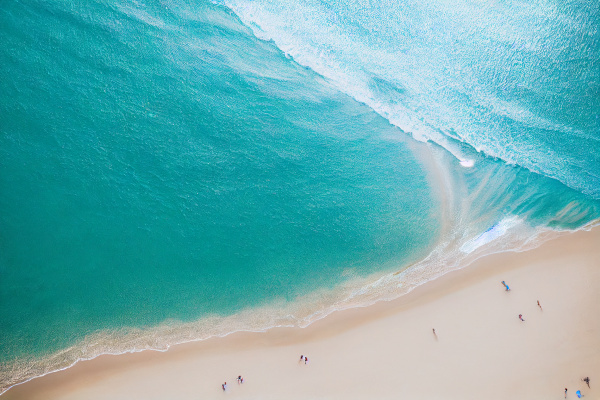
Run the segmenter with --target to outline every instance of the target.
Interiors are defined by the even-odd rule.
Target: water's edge
[[[88,336],[78,344],[43,358],[1,366],[4,372],[20,370],[20,374],[12,374],[0,387],[0,395],[14,387],[44,376],[71,368],[81,361],[88,361],[102,355],[116,355],[146,351],[167,351],[170,347],[180,344],[204,340],[215,337],[223,337],[236,332],[262,332],[279,327],[293,327],[304,328],[336,311],[369,306],[381,301],[391,301],[411,292],[415,288],[453,271],[464,268],[483,257],[506,252],[522,252],[535,249],[547,241],[580,231],[588,231],[600,225],[600,218],[577,229],[571,230],[558,230],[547,228],[537,228],[531,236],[524,238],[519,235],[506,237],[504,241],[492,241],[461,257],[444,251],[448,247],[443,245],[437,247],[424,259],[403,269],[380,276],[372,276],[360,282],[349,280],[325,297],[331,304],[316,304],[316,298],[323,298],[323,293],[314,293],[293,303],[272,305],[253,310],[246,310],[228,317],[206,317],[191,323],[168,321],[151,329],[123,329],[113,332],[100,332]],[[123,349],[99,348],[104,344],[119,341]],[[68,356],[80,355],[67,363]],[[505,248],[505,243],[512,243],[515,247]],[[61,359],[64,364],[59,366]]]

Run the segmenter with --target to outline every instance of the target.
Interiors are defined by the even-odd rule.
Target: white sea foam
[[[521,99],[521,90],[529,95],[545,93],[552,79],[540,70],[532,68],[529,79],[512,77],[508,72],[515,58],[523,58],[533,65],[541,59],[560,59],[565,56],[560,48],[569,46],[573,32],[561,39],[562,46],[548,40],[547,31],[573,30],[567,22],[570,16],[548,3],[541,7],[524,7],[515,12],[513,6],[495,3],[482,10],[465,1],[403,2],[392,0],[359,5],[354,2],[333,3],[314,1],[297,2],[288,0],[213,0],[230,8],[259,38],[274,42],[285,54],[293,57],[295,61],[325,77],[344,93],[365,104],[419,141],[433,141],[451,152],[464,167],[472,167],[474,162],[463,154],[448,138],[458,140],[485,154],[558,180],[566,185],[594,196],[598,196],[598,187],[590,184],[590,176],[580,172],[580,167],[592,173],[595,165],[589,160],[571,160],[571,156],[547,140],[549,129],[564,138],[578,137],[595,141],[594,136],[554,119],[555,112],[544,113]],[[526,128],[534,129],[540,137],[522,134]],[[521,127],[515,131],[507,129],[513,123]],[[489,15],[503,16],[500,23]],[[537,103],[542,104],[548,98],[542,96]],[[578,164],[575,169],[565,168],[571,164]]]
[[[481,234],[468,238],[456,232],[441,243],[424,259],[407,267],[392,272],[375,274],[367,277],[353,277],[333,290],[320,290],[290,302],[278,301],[263,307],[248,309],[229,317],[211,316],[189,323],[173,320],[166,321],[157,326],[144,329],[138,328],[127,328],[111,331],[101,331],[90,335],[75,345],[44,357],[19,360],[1,365],[0,394],[13,387],[35,378],[66,369],[80,361],[89,360],[104,354],[123,354],[147,350],[166,351],[172,345],[223,336],[240,331],[261,332],[274,327],[305,327],[335,311],[358,307],[364,307],[379,301],[389,301],[408,293],[417,287],[446,273],[466,266],[484,255],[507,251],[523,251],[533,249],[548,240],[574,231],[561,231],[548,228],[533,228],[515,218],[507,218]],[[588,230],[600,224],[600,220],[596,220],[579,229]],[[501,236],[504,240],[494,240]]]
[[[478,248],[492,241],[497,239],[501,236],[507,233],[508,230],[518,224],[523,223],[523,221],[515,217],[512,217],[504,219],[487,230],[479,236],[466,242],[460,247],[460,251],[467,254],[471,253]]]
[[[448,272],[468,265],[481,256],[504,251],[520,251],[530,249],[553,237],[569,232],[542,228],[533,228],[515,217],[508,217],[483,232],[464,231],[464,226],[454,223],[434,250],[421,261],[407,267],[399,266],[391,272],[364,277],[353,276],[334,290],[314,292],[291,303],[281,301],[259,308],[246,310],[229,317],[209,316],[194,322],[166,321],[158,326],[145,329],[127,328],[114,331],[102,331],[88,336],[79,343],[61,351],[41,358],[18,361],[1,365],[2,379],[0,392],[14,385],[42,375],[67,368],[81,360],[88,360],[103,354],[117,354],[147,350],[167,351],[170,345],[225,335],[238,331],[260,331],[279,326],[297,326],[304,327],[336,310],[365,306],[383,300],[391,300],[409,292],[416,287]],[[265,40],[273,40],[288,55],[334,82],[342,91],[367,104],[392,123],[412,134],[415,139],[422,141],[435,141],[455,156],[463,167],[473,167],[474,161],[467,158],[449,137],[469,141],[467,136],[437,131],[434,121],[446,121],[443,115],[452,111],[441,107],[436,111],[426,110],[415,111],[420,97],[435,101],[435,93],[425,92],[423,84],[424,77],[418,73],[429,66],[417,66],[418,57],[403,53],[401,49],[395,52],[364,42],[365,38],[355,33],[363,29],[374,31],[378,24],[362,21],[349,31],[339,30],[334,12],[322,10],[323,3],[309,2],[290,8],[276,2],[266,2],[268,8],[256,3],[231,0],[226,3],[252,28],[257,36]],[[557,218],[571,217],[575,220],[579,212],[576,204],[569,204]],[[375,77],[386,76],[387,89],[377,88],[372,83]],[[384,18],[396,18],[406,24],[411,24],[404,16],[392,13]],[[329,38],[328,46],[312,42],[320,36]],[[300,29],[294,26],[296,18],[305,18]],[[487,148],[472,139],[471,143],[476,149]],[[459,90],[463,88],[445,88],[441,82],[438,90]],[[512,108],[506,115],[519,114],[519,108]],[[458,202],[459,198],[449,196],[449,202]],[[402,92],[411,93],[411,99],[403,97]],[[449,71],[451,75],[470,71]],[[527,114],[523,118],[529,120],[535,116]],[[428,27],[416,27],[418,33]],[[492,104],[494,99],[484,98]],[[458,114],[457,121],[465,117]],[[421,52],[427,49],[413,49]]]

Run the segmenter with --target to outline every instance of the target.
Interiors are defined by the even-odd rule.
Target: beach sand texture
[[[600,228],[587,232],[581,231],[554,239],[533,250],[521,253],[503,253],[484,257],[468,267],[427,283],[395,301],[379,303],[369,307],[338,312],[305,328],[277,328],[261,333],[237,332],[226,337],[175,346],[165,353],[151,351],[113,356],[107,355],[14,387],[3,395],[2,399],[89,399],[209,399],[220,398],[260,399],[563,399],[565,386],[571,400],[579,389],[588,400],[600,398]],[[300,354],[309,356],[308,366],[300,361]],[[241,374],[246,382],[239,386],[235,380]],[[591,390],[581,379],[590,376]],[[511,292],[504,291],[503,280],[510,284]],[[229,386],[225,394],[220,387],[225,380]]]

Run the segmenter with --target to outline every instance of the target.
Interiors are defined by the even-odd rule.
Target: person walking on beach
[[[304,360],[304,356],[302,355],[301,354],[300,361],[303,361]]]
[[[304,357],[305,364],[309,363],[308,362],[308,357]]]
[[[242,383],[243,380],[241,376],[242,375],[238,376],[237,380],[239,385],[241,383]]]
[[[541,305],[539,301],[538,299],[537,304],[540,308],[542,310],[543,310]]]
[[[226,381],[223,385],[222,383],[222,390],[225,391],[226,389],[227,384]]]
[[[510,289],[509,286],[504,282],[506,281],[502,281],[502,284],[505,286],[506,290],[507,291],[511,290]]]
[[[524,321],[523,317],[522,319],[522,314],[519,314],[519,319],[522,321]]]
[[[582,379],[588,386],[589,389],[590,387],[590,381],[589,377],[585,377],[587,378]]]
[[[436,335],[435,329],[433,327],[433,334]]]
[[[565,400],[567,397],[567,388],[565,388]]]

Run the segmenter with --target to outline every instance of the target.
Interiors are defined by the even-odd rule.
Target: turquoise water
[[[154,348],[240,329],[261,329],[280,324],[303,325],[335,308],[399,295],[397,283],[384,290],[364,289],[367,284],[412,265],[422,267],[421,280],[480,254],[516,248],[543,230],[578,229],[600,217],[600,70],[597,65],[600,37],[595,24],[599,6],[587,2],[522,4],[496,3],[477,9],[461,4],[388,1],[369,6],[354,3],[237,1],[216,4],[205,1],[146,2],[110,1],[81,4],[6,1],[0,11],[0,223],[0,387],[4,390],[12,385],[99,354]]]

